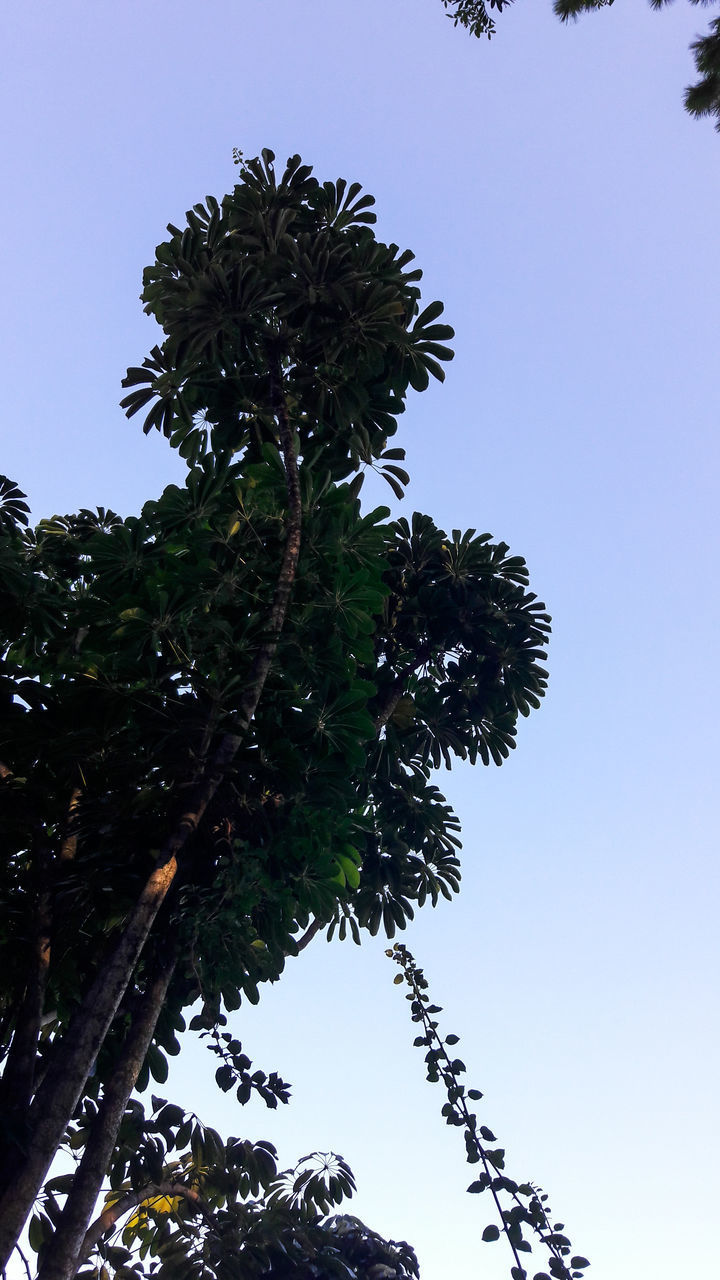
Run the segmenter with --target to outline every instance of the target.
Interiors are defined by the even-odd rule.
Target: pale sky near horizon
[[[717,725],[712,665],[718,634],[718,240],[720,136],[682,111],[682,90],[694,75],[688,45],[709,14],[684,2],[655,14],[644,0],[624,0],[567,28],[553,19],[550,0],[515,0],[490,44],[453,29],[438,0],[212,0],[204,5],[67,0],[60,6],[19,6],[5,18],[2,366],[6,423],[0,469],[26,489],[37,517],[101,504],[129,514],[179,475],[178,458],[119,411],[120,378],[157,340],[138,303],[141,275],[168,223],[208,192],[220,197],[237,180],[231,150],[300,152],[320,177],[358,180],[377,197],[378,234],[416,251],[426,303],[440,297],[457,335],[446,382],[411,400],[396,441],[406,447],[412,484],[398,512],[427,511],[443,526],[487,529],[528,559],[533,587],[554,617],[546,704],[520,727],[517,752],[501,769],[460,769],[436,778],[463,820],[463,887],[454,904],[424,911],[407,936],[483,1100],[478,1113],[507,1147],[509,1175],[541,1183],[595,1280],[670,1280],[720,1274],[711,1225],[719,1217]],[[463,1191],[472,1178],[459,1135],[443,1125],[440,1089],[425,1084],[422,1057],[380,940],[328,947],[320,938],[232,1025],[256,1064],[293,1082],[293,1102],[277,1114],[234,1106],[215,1091],[210,1055],[190,1048],[163,1089],[226,1133],[275,1140],[286,1164],[312,1149],[341,1151],[356,1172],[360,1193],[347,1207],[374,1228],[417,1247],[423,1280],[507,1280],[510,1258],[479,1238],[491,1206]]]

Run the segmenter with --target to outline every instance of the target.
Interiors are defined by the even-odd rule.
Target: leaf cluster
[[[447,1124],[463,1129],[468,1164],[480,1164],[481,1172],[468,1188],[470,1194],[490,1193],[496,1209],[497,1221],[489,1223],[482,1232],[482,1241],[493,1242],[504,1236],[512,1253],[511,1280],[528,1280],[529,1272],[522,1264],[520,1255],[532,1253],[534,1245],[544,1250],[547,1256],[549,1273],[537,1271],[531,1280],[581,1280],[589,1263],[583,1256],[573,1255],[563,1222],[552,1222],[547,1194],[530,1182],[518,1183],[505,1173],[505,1149],[495,1145],[497,1138],[488,1126],[479,1123],[475,1112],[467,1104],[481,1100],[483,1095],[477,1088],[466,1089],[460,1078],[466,1071],[464,1061],[451,1055],[460,1038],[455,1034],[439,1035],[437,1018],[442,1008],[430,1002],[427,980],[408,949],[399,943],[385,953],[401,968],[394,980],[396,984],[407,983],[412,1021],[421,1025],[423,1032],[414,1039],[414,1046],[425,1049],[426,1074],[429,1082],[443,1084],[448,1098],[441,1110]]]
[[[151,1115],[136,1100],[129,1105],[119,1135],[118,1156],[97,1223],[90,1229],[85,1261],[78,1280],[135,1280],[150,1276],[165,1280],[234,1280],[240,1272],[249,1280],[383,1280],[407,1280],[418,1275],[416,1257],[408,1245],[383,1240],[357,1220],[335,1211],[356,1190],[352,1172],[341,1156],[313,1152],[292,1169],[279,1170],[274,1145],[231,1138],[224,1142],[218,1133],[165,1099],[153,1096]],[[53,1227],[60,1214],[57,1197],[70,1189],[73,1174],[53,1178],[46,1186],[42,1204],[30,1227],[30,1244],[40,1255],[52,1245]],[[70,1136],[70,1147],[81,1146],[94,1109],[90,1106]]]
[[[272,414],[271,371],[276,361],[282,369],[284,393],[303,458],[322,457],[323,468],[337,481],[382,455],[396,427],[409,388],[424,390],[430,377],[444,378],[442,363],[453,355],[445,344],[453,330],[437,321],[443,307],[438,303],[420,311],[419,270],[412,265],[414,254],[377,241],[371,229],[373,198],[343,180],[320,184],[297,155],[290,158],[281,176],[276,176],[273,152],[265,150],[260,158],[244,162],[237,152],[243,180],[220,204],[211,196],[188,212],[185,229],[169,225],[170,239],[158,247],[156,263],[144,271],[144,309],[157,319],[167,338],[141,366],[130,369],[123,385],[133,388],[122,402],[129,416],[147,409],[143,430],[160,429],[187,459],[200,457],[208,448],[257,457],[263,443],[276,440]]]
[[[495,32],[495,24],[488,11],[496,9],[500,12],[514,0],[481,0],[442,0],[454,26],[462,26],[472,35],[479,38],[484,35],[489,39]]]
[[[254,727],[194,841],[166,915],[164,935],[181,938],[184,955],[164,1017],[166,1051],[173,1052],[183,1006],[200,995],[214,1011],[258,998],[258,983],[277,975],[311,917],[344,931],[403,928],[417,904],[451,895],[459,883],[457,820],[430,775],[455,757],[501,763],[515,743],[516,723],[543,695],[547,613],[527,587],[526,565],[486,535],[444,533],[426,516],[382,524],[383,511],[363,515],[347,484],[317,483],[310,467],[304,481],[304,539],[296,590]],[[190,467],[185,487],[171,486],[139,516],[122,520],[104,511],[47,520],[33,533],[19,526],[0,545],[10,569],[1,680],[0,754],[13,762],[3,785],[8,858],[3,867],[5,987],[8,1009],[22,981],[34,923],[27,876],[39,875],[40,846],[73,847],[73,857],[56,856],[48,881],[55,903],[50,1000],[61,1024],[71,1012],[78,986],[106,954],[159,847],[183,788],[217,737],[238,715],[277,557],[282,480],[273,448],[265,444],[261,461],[251,465],[205,457]]]

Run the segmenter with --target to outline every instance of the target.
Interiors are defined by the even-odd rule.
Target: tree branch
[[[308,927],[297,943],[297,948],[298,952],[302,951],[313,939],[324,926],[319,919],[315,919]]]
[[[27,1277],[27,1280],[32,1280],[28,1259],[18,1244],[15,1246],[15,1250],[19,1255],[24,1266]]]
[[[432,652],[432,648],[429,642],[420,648],[413,663],[394,679],[388,689],[377,713],[374,722],[376,734],[379,734],[393,714],[398,702],[405,692],[408,678],[428,661]],[[304,950],[325,924],[316,918],[308,927],[296,944],[298,952]]]
[[[376,732],[379,733],[392,716],[399,700],[404,694],[409,677],[426,664],[432,654],[432,646],[429,641],[420,647],[413,662],[395,678],[388,688],[377,712],[374,721]]]
[[[60,863],[74,860],[77,849],[77,834],[76,821],[82,792],[80,788],[75,788],[72,793],[68,807],[68,812],[66,832],[61,844],[59,854]]]
[[[207,1204],[199,1193],[181,1182],[170,1181],[149,1185],[142,1189],[130,1192],[114,1203],[106,1207],[89,1228],[84,1238],[78,1262],[85,1261],[97,1243],[112,1230],[116,1223],[124,1214],[157,1197],[179,1197],[184,1199],[198,1211],[208,1222],[212,1220],[212,1214]]]

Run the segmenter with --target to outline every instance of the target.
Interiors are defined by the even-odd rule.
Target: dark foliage
[[[30,531],[24,497],[9,480],[0,483],[0,795],[6,855],[0,870],[0,1033],[5,1059],[0,1101],[5,1153],[0,1165],[0,1266],[36,1201],[58,1148],[67,1143],[80,1161],[76,1174],[49,1191],[32,1240],[43,1248],[39,1280],[66,1280],[74,1274],[101,1187],[129,1193],[189,1177],[193,1128],[170,1107],[148,1122],[129,1095],[165,1078],[189,1014],[216,1057],[216,1082],[244,1103],[254,1091],[271,1107],[288,1098],[278,1074],[253,1071],[240,1043],[226,1029],[226,1013],[258,995],[319,928],[358,940],[363,928],[393,936],[425,902],[452,895],[459,883],[458,822],[431,775],[457,758],[500,764],[514,746],[517,719],[537,706],[545,688],[544,651],[550,619],[528,586],[526,564],[486,534],[440,530],[428,515],[390,521],[387,508],[363,513],[359,498],[364,468],[375,467],[399,496],[408,480],[402,449],[389,445],[410,389],[423,390],[451,356],[439,302],[422,309],[413,255],[374,238],[372,199],[344,181],[320,184],[296,156],[277,177],[271,152],[241,166],[241,181],[221,203],[209,197],[170,232],[144,276],[144,305],[162,326],[164,341],[125,379],[127,415],[143,412],[145,431],[159,429],[187,461],[187,478],[125,520],[102,508],[49,519]],[[235,1242],[248,1214],[270,1233],[268,1207],[246,1199],[233,1200]],[[228,1147],[213,1138],[208,1167],[227,1170]],[[353,1232],[337,1226],[335,1247],[348,1253]],[[117,1277],[138,1273],[113,1254]]]
[[[405,982],[409,988],[406,998],[409,1002],[412,1021],[420,1026],[422,1033],[415,1038],[414,1045],[424,1049],[428,1082],[443,1084],[447,1099],[442,1108],[446,1124],[463,1129],[467,1163],[480,1166],[478,1177],[466,1188],[471,1195],[490,1192],[498,1221],[487,1224],[482,1233],[482,1241],[493,1242],[504,1237],[514,1260],[510,1273],[513,1280],[528,1280],[529,1272],[522,1264],[521,1253],[529,1263],[534,1247],[545,1253],[550,1274],[535,1271],[532,1280],[581,1280],[590,1262],[574,1253],[562,1222],[553,1222],[547,1194],[539,1187],[529,1182],[518,1183],[507,1174],[505,1167],[505,1149],[495,1145],[498,1139],[488,1126],[478,1123],[477,1115],[467,1104],[479,1102],[484,1096],[479,1090],[465,1087],[461,1079],[466,1071],[465,1062],[454,1056],[459,1037],[453,1034],[440,1036],[437,1019],[443,1008],[431,1003],[426,977],[406,947],[397,943],[386,954],[399,965],[401,972],[395,976],[395,984]]]

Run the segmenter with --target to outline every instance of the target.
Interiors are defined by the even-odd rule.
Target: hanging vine
[[[415,1038],[414,1046],[425,1049],[427,1081],[443,1084],[448,1098],[441,1110],[447,1124],[464,1130],[467,1163],[481,1165],[479,1176],[466,1188],[471,1195],[490,1191],[498,1221],[489,1223],[481,1234],[485,1242],[497,1241],[504,1234],[512,1256],[511,1280],[529,1280],[529,1270],[522,1264],[521,1255],[531,1255],[537,1248],[546,1254],[549,1273],[541,1270],[533,1273],[532,1280],[583,1280],[584,1271],[590,1264],[586,1258],[574,1254],[563,1223],[553,1222],[547,1194],[538,1186],[529,1182],[518,1183],[505,1173],[505,1149],[496,1145],[498,1139],[489,1127],[478,1124],[477,1117],[468,1104],[484,1097],[478,1089],[466,1089],[459,1078],[466,1072],[465,1064],[449,1052],[460,1040],[455,1034],[440,1036],[436,1015],[442,1012],[441,1007],[430,1003],[427,979],[407,947],[397,943],[385,953],[401,968],[394,980],[396,984],[406,983],[409,989],[406,998],[410,1003],[412,1021],[421,1024],[422,1033]]]

